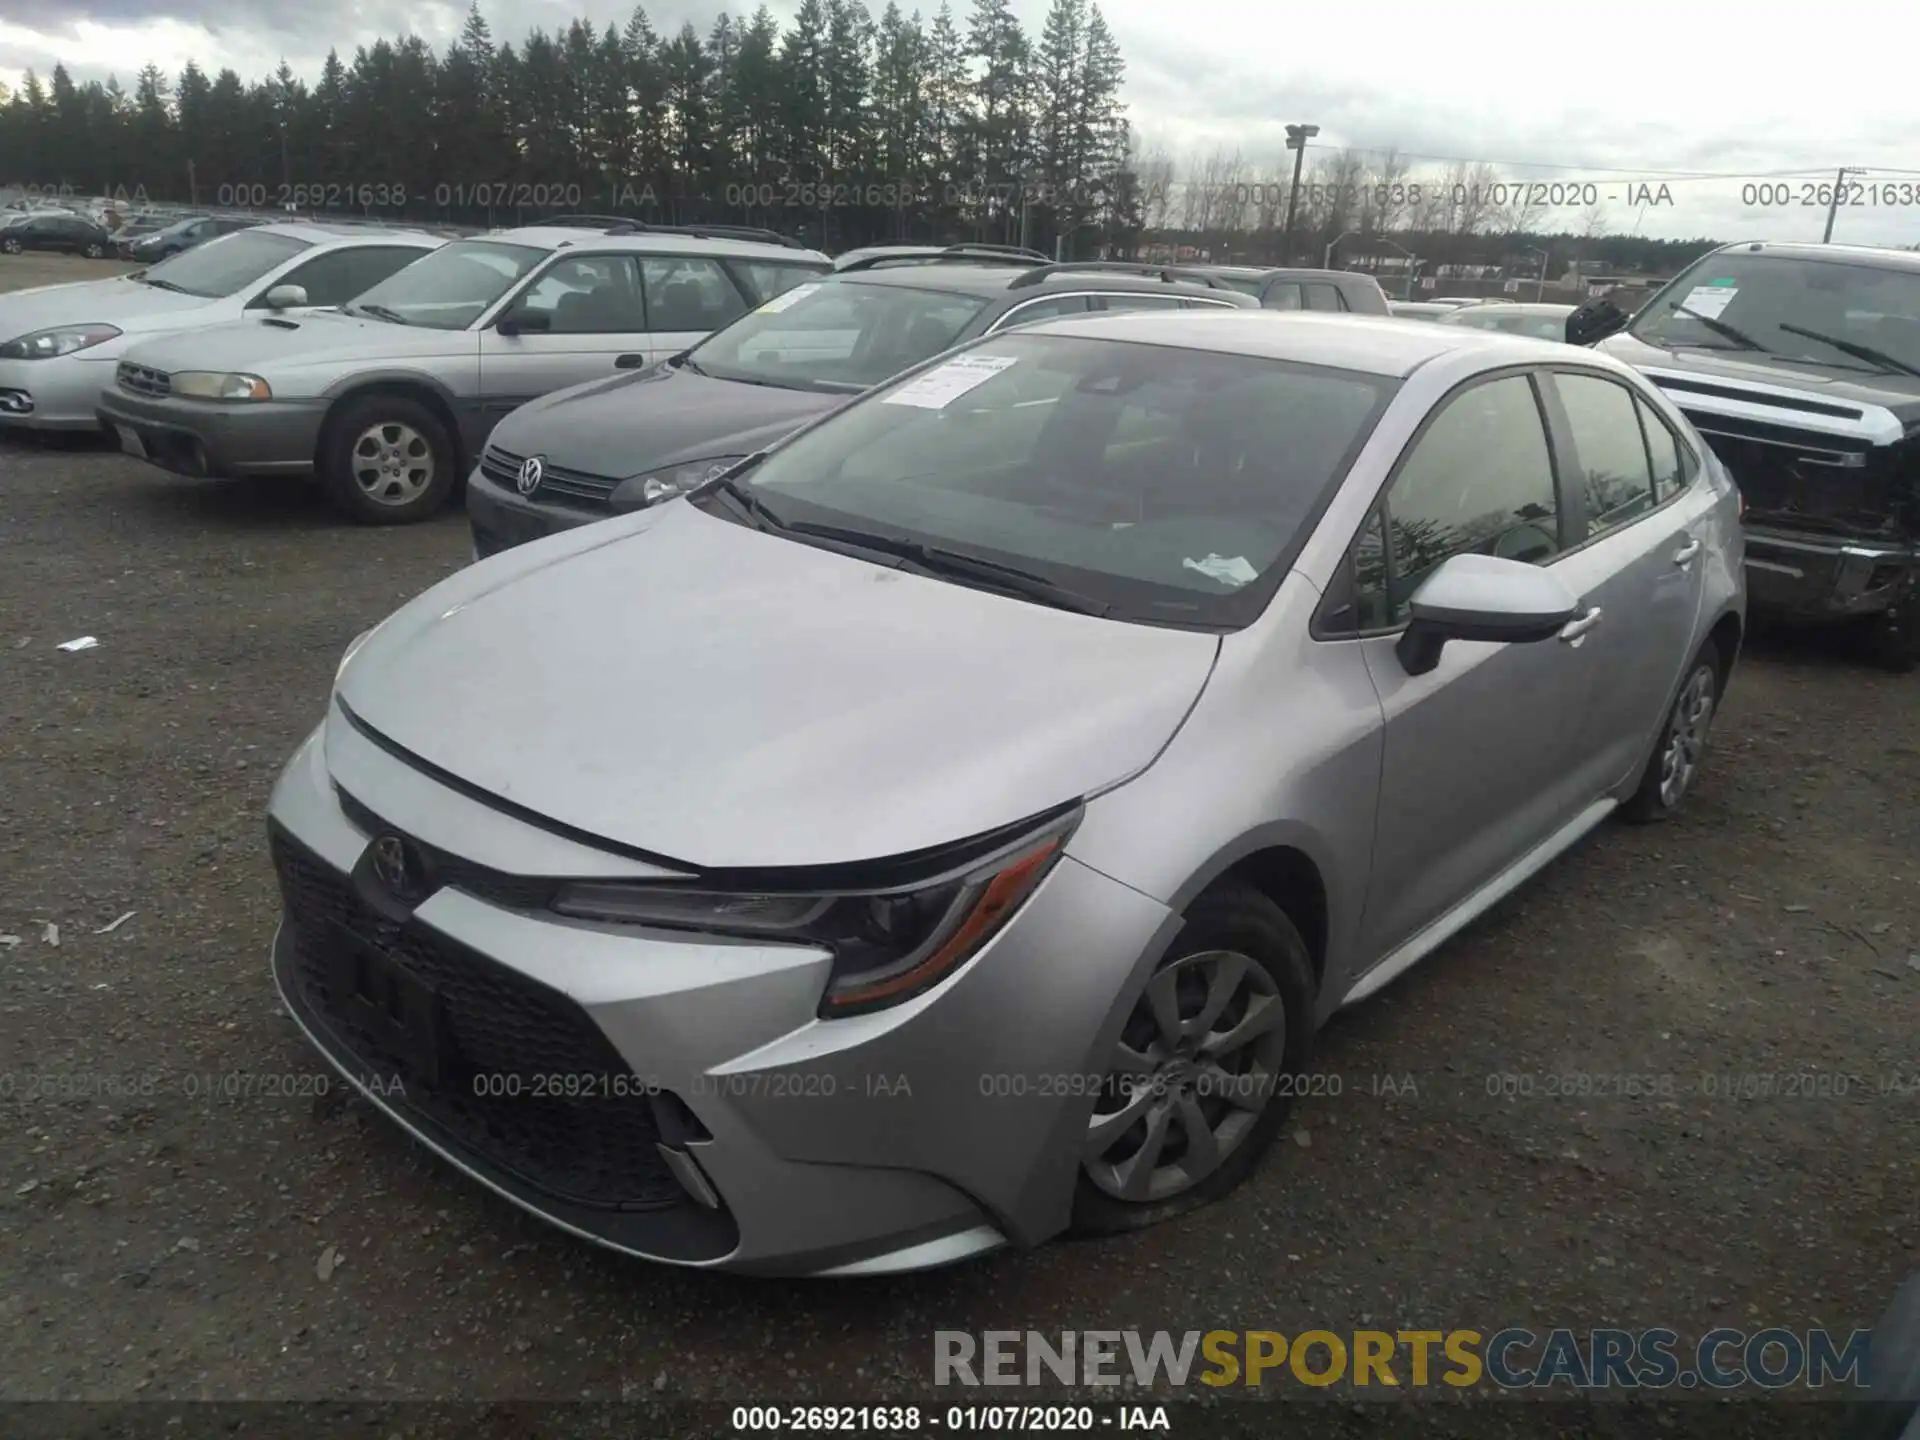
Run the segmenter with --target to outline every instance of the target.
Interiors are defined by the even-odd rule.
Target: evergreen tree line
[[[673,35],[658,34],[641,8],[622,27],[575,19],[564,31],[497,45],[476,3],[458,39],[439,55],[416,34],[359,47],[349,62],[332,52],[311,86],[283,62],[271,78],[248,83],[230,68],[211,76],[192,62],[173,80],[149,63],[127,93],[115,79],[79,85],[58,65],[47,83],[31,72],[0,107],[0,176],[45,193],[259,209],[283,208],[495,226],[566,211],[616,214],[660,222],[764,225],[833,248],[892,239],[1024,243],[1078,257],[1131,250],[1143,213],[1121,87],[1125,63],[1097,2],[1054,0],[1037,39],[1026,34],[1005,0],[973,0],[963,19],[944,0],[929,21],[889,0],[877,19],[860,0],[804,0],[784,31],[764,5],[745,21],[721,14],[702,36],[690,22]]]

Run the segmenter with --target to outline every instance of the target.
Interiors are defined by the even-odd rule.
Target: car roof
[[[1555,302],[1521,302],[1505,304],[1495,307],[1470,306],[1454,307],[1442,307],[1451,315],[1459,315],[1478,310],[1487,310],[1503,315],[1535,315],[1568,313],[1577,308],[1573,305]]]
[[[1881,268],[1920,271],[1920,252],[1892,248],[1856,245],[1800,242],[1746,241],[1723,246],[1710,254],[1725,255],[1737,252],[1768,255],[1782,258],[1830,263],[1870,264]]]
[[[437,246],[445,243],[445,237],[406,227],[330,225],[323,222],[278,221],[264,223],[248,228],[265,233],[283,235],[316,246],[354,239],[391,242],[420,243]]]
[[[823,252],[760,241],[661,230],[650,232],[616,232],[610,228],[532,225],[467,237],[473,240],[530,246],[553,250],[579,247],[590,241],[593,250],[681,254],[693,252],[738,258],[804,260],[830,266],[832,262]]]
[[[1481,355],[1485,368],[1564,356],[1565,345],[1550,341],[1461,326],[1443,326],[1379,316],[1253,309],[1242,314],[1199,317],[1190,312],[1124,312],[1096,317],[1057,318],[1019,327],[1019,334],[1056,334],[1251,356],[1402,379],[1431,360],[1463,350]]]
[[[831,278],[836,284],[868,284],[996,298],[1009,292],[1039,295],[1067,287],[1210,296],[1240,308],[1254,304],[1251,297],[1228,289],[1213,289],[1197,282],[1184,280],[1166,281],[1155,276],[1117,271],[1071,268],[1043,273],[1014,290],[1014,281],[1034,274],[1034,266],[999,266],[975,261],[939,263],[835,273]]]

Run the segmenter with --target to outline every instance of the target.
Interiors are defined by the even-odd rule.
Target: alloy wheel
[[[371,426],[358,437],[349,454],[350,471],[358,488],[377,504],[396,507],[416,501],[430,486],[434,478],[435,460],[432,444],[410,425],[388,421]]]
[[[1659,794],[1662,805],[1670,809],[1677,806],[1693,782],[1705,745],[1715,703],[1715,673],[1713,667],[1702,664],[1693,671],[1676,700],[1660,765]]]
[[[1284,1070],[1287,1031],[1285,1003],[1269,971],[1245,953],[1213,949],[1183,957],[1154,974],[1124,1028],[1086,1134],[1082,1164],[1098,1189],[1122,1201],[1147,1204],[1164,1202],[1201,1184],[1245,1141],[1272,1100]]]

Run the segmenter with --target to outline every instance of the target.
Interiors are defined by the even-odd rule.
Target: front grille
[[[1730,472],[1748,504],[1749,519],[1869,534],[1898,529],[1895,467],[1914,462],[1892,447],[1873,445],[1865,440],[1733,417],[1687,407],[1684,396],[1673,397]]]
[[[120,387],[134,393],[151,396],[166,396],[172,392],[169,373],[149,367],[122,361],[117,368],[117,380]]]
[[[543,910],[550,904],[558,885],[549,879],[511,875],[476,863],[426,843],[386,822],[359,800],[336,786],[336,795],[348,820],[370,838],[389,834],[403,837],[421,861],[429,893],[442,887],[452,887],[502,907],[522,911]]]
[[[619,478],[601,476],[556,465],[543,459],[543,472],[539,486],[529,498],[537,500],[544,499],[573,508],[606,509],[612,493],[621,482]],[[517,490],[518,475],[526,456],[489,446],[483,454],[481,464],[482,475],[505,488]]]
[[[566,997],[417,923],[385,920],[361,900],[351,882],[276,827],[269,842],[287,918],[297,999],[353,1057],[377,1076],[401,1075],[405,1094],[387,1090],[385,1103],[436,1123],[481,1161],[556,1199],[608,1211],[659,1211],[681,1205],[687,1197],[657,1152],[660,1131],[647,1096],[633,1094],[635,1074],[585,1013]],[[336,964],[348,944],[343,929],[433,991],[447,1048],[457,1061],[434,1087],[408,1075],[408,1057],[388,1053],[386,1036],[364,1000],[344,992]],[[624,1089],[627,1093],[556,1094],[552,1076],[587,1079],[595,1092]]]

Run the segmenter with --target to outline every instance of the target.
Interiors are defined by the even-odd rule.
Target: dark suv
[[[1015,325],[1068,315],[1148,309],[1254,309],[1258,303],[1214,277],[1187,270],[1126,262],[1045,263],[1015,254],[990,265],[971,252],[901,262],[896,255],[873,255],[780,294],[703,342],[652,367],[554,392],[512,411],[496,428],[467,487],[475,559],[551,533],[659,502],[693,489],[848,399],[967,340]]]
[[[1910,670],[1920,661],[1920,253],[1824,244],[1743,242],[1708,253],[1661,289],[1628,323],[1618,309],[1596,301],[1569,320],[1568,340],[1588,340],[1647,374],[1671,396],[1731,471],[1744,496],[1749,602],[1754,612],[1808,621],[1856,620],[1868,626],[1876,655],[1889,669]]]

